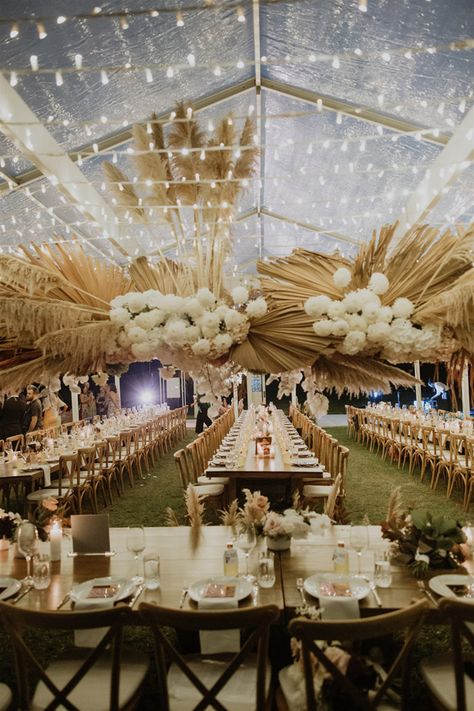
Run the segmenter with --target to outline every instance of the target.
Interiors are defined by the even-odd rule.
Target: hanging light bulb
[[[177,27],[183,27],[184,25],[184,19],[181,11],[178,11],[176,14],[176,23]]]
[[[67,18],[65,16],[61,15],[57,17],[56,21],[58,25],[65,23]]]
[[[37,55],[31,55],[30,58],[30,64],[33,71],[37,71],[38,69],[38,59]]]
[[[103,85],[105,85],[109,83],[109,79],[107,73],[103,68],[100,73],[101,81]]]
[[[41,40],[47,37],[47,33],[45,29],[44,25],[42,22],[38,22],[37,25],[37,30],[39,39]]]
[[[55,72],[55,77],[56,85],[58,86],[62,86],[63,84],[63,79],[62,72],[59,70]]]
[[[18,36],[19,36],[19,27],[18,23],[14,23],[11,28],[10,33],[10,38],[14,39],[15,38]]]
[[[81,54],[75,54],[74,58],[74,62],[76,69],[80,70],[82,67],[83,58]]]
[[[242,7],[240,6],[238,6],[236,11],[237,13],[237,18],[238,22],[245,23],[246,20],[244,11]]]
[[[358,0],[358,7],[359,11],[366,13],[368,9],[367,0]]]
[[[18,81],[17,73],[15,71],[11,71],[10,74],[10,85],[13,87],[17,85]]]
[[[128,29],[129,29],[129,24],[128,19],[126,15],[122,15],[119,20],[121,29],[124,31]]]
[[[190,53],[187,56],[187,60],[190,66],[193,67],[195,66],[196,62],[194,54]]]

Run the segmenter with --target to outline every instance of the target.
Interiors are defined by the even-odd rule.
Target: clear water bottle
[[[223,558],[224,564],[224,576],[232,577],[236,577],[238,574],[238,552],[234,547],[232,542],[228,542],[226,548]]]
[[[345,545],[343,541],[339,541],[335,550],[333,554],[333,560],[334,572],[338,574],[347,575],[349,572],[349,557],[348,552],[345,548]]]

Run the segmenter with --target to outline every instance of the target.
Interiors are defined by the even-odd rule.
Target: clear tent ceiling
[[[166,226],[145,227],[117,220],[112,233],[110,222],[113,206],[103,187],[102,161],[114,159],[125,172],[130,172],[130,124],[148,119],[153,111],[164,117],[181,98],[194,102],[205,130],[230,112],[239,128],[250,112],[256,118],[260,153],[258,173],[240,199],[233,228],[235,250],[228,267],[252,273],[258,257],[284,256],[296,247],[352,254],[381,224],[405,219],[407,206],[428,173],[436,181],[422,218],[437,227],[466,225],[474,217],[474,87],[474,16],[472,0],[240,0],[157,0],[147,5],[141,0],[110,0],[94,10],[94,2],[55,0],[2,0],[0,11],[0,71],[9,94],[21,100],[13,118],[0,108],[0,247],[4,251],[33,243],[83,241],[88,250],[122,264],[139,255],[155,256],[158,245],[174,254]],[[45,162],[52,154],[24,135],[27,108],[77,167],[88,190],[87,206],[74,190],[75,179],[58,178]]]

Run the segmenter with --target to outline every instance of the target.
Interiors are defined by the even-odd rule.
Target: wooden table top
[[[199,580],[223,575],[223,555],[228,541],[233,539],[231,530],[223,526],[203,526],[201,538],[197,550],[193,552],[190,527],[166,527],[146,528],[146,548],[144,553],[157,552],[160,557],[161,588],[157,590],[145,590],[134,607],[143,601],[178,608],[183,587]],[[43,591],[32,590],[17,604],[32,609],[55,609],[74,584],[92,579],[111,575],[129,579],[136,574],[136,566],[133,554],[126,548],[127,528],[110,528],[111,548],[117,552],[113,557],[89,556],[68,557],[67,552],[72,550],[71,538],[63,538],[61,561],[52,562],[52,578],[50,587]],[[0,575],[21,579],[26,575],[26,560],[13,558],[13,545],[9,551],[0,551]],[[276,582],[273,588],[259,590],[255,603],[260,604],[276,604],[283,612],[284,604],[279,566],[276,565]],[[253,551],[250,562],[250,570],[256,566],[257,551]],[[243,555],[239,550],[240,567],[243,571]],[[196,607],[188,598],[186,606]],[[253,600],[249,597],[244,604],[253,604]],[[46,552],[49,545],[44,543]]]

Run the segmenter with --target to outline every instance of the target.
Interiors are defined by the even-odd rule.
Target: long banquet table
[[[190,527],[162,527],[146,528],[146,552],[158,552],[161,560],[161,587],[157,590],[145,590],[134,606],[135,610],[142,600],[174,608],[179,606],[183,587],[199,580],[223,575],[223,553],[227,542],[232,539],[232,529],[222,526],[207,526],[202,528],[201,538],[197,548],[193,550]],[[296,585],[297,578],[304,578],[319,572],[333,571],[332,554],[338,540],[344,540],[348,543],[350,526],[334,526],[323,536],[309,535],[307,539],[293,540],[289,551],[275,554],[276,582],[273,588],[255,590],[255,594],[243,601],[241,605],[276,604],[282,612],[282,618],[293,616],[301,601]],[[73,585],[93,578],[111,575],[129,579],[135,574],[135,560],[126,547],[127,528],[111,528],[111,548],[117,552],[113,557],[95,556],[68,557],[72,541],[64,538],[61,561],[52,563],[52,581],[50,587],[43,591],[31,590],[17,605],[35,609],[54,610]],[[367,615],[403,608],[423,595],[407,566],[392,562],[392,583],[390,588],[377,588],[383,606],[378,608],[372,592],[360,603],[361,615]],[[0,551],[0,576],[23,578],[26,571],[26,561],[13,557],[13,547],[8,551]],[[370,526],[370,549],[381,544],[379,526]],[[250,569],[255,571],[258,551],[266,546],[263,539],[250,557]],[[350,551],[350,572],[357,572],[355,552]],[[473,561],[469,560],[464,566],[469,573],[474,574]],[[431,611],[435,619],[440,614],[432,604]],[[316,600],[307,595],[307,603],[316,604]],[[188,599],[186,607],[196,607]],[[362,559],[362,574],[364,570],[365,563]],[[244,568],[242,558],[240,568]]]

